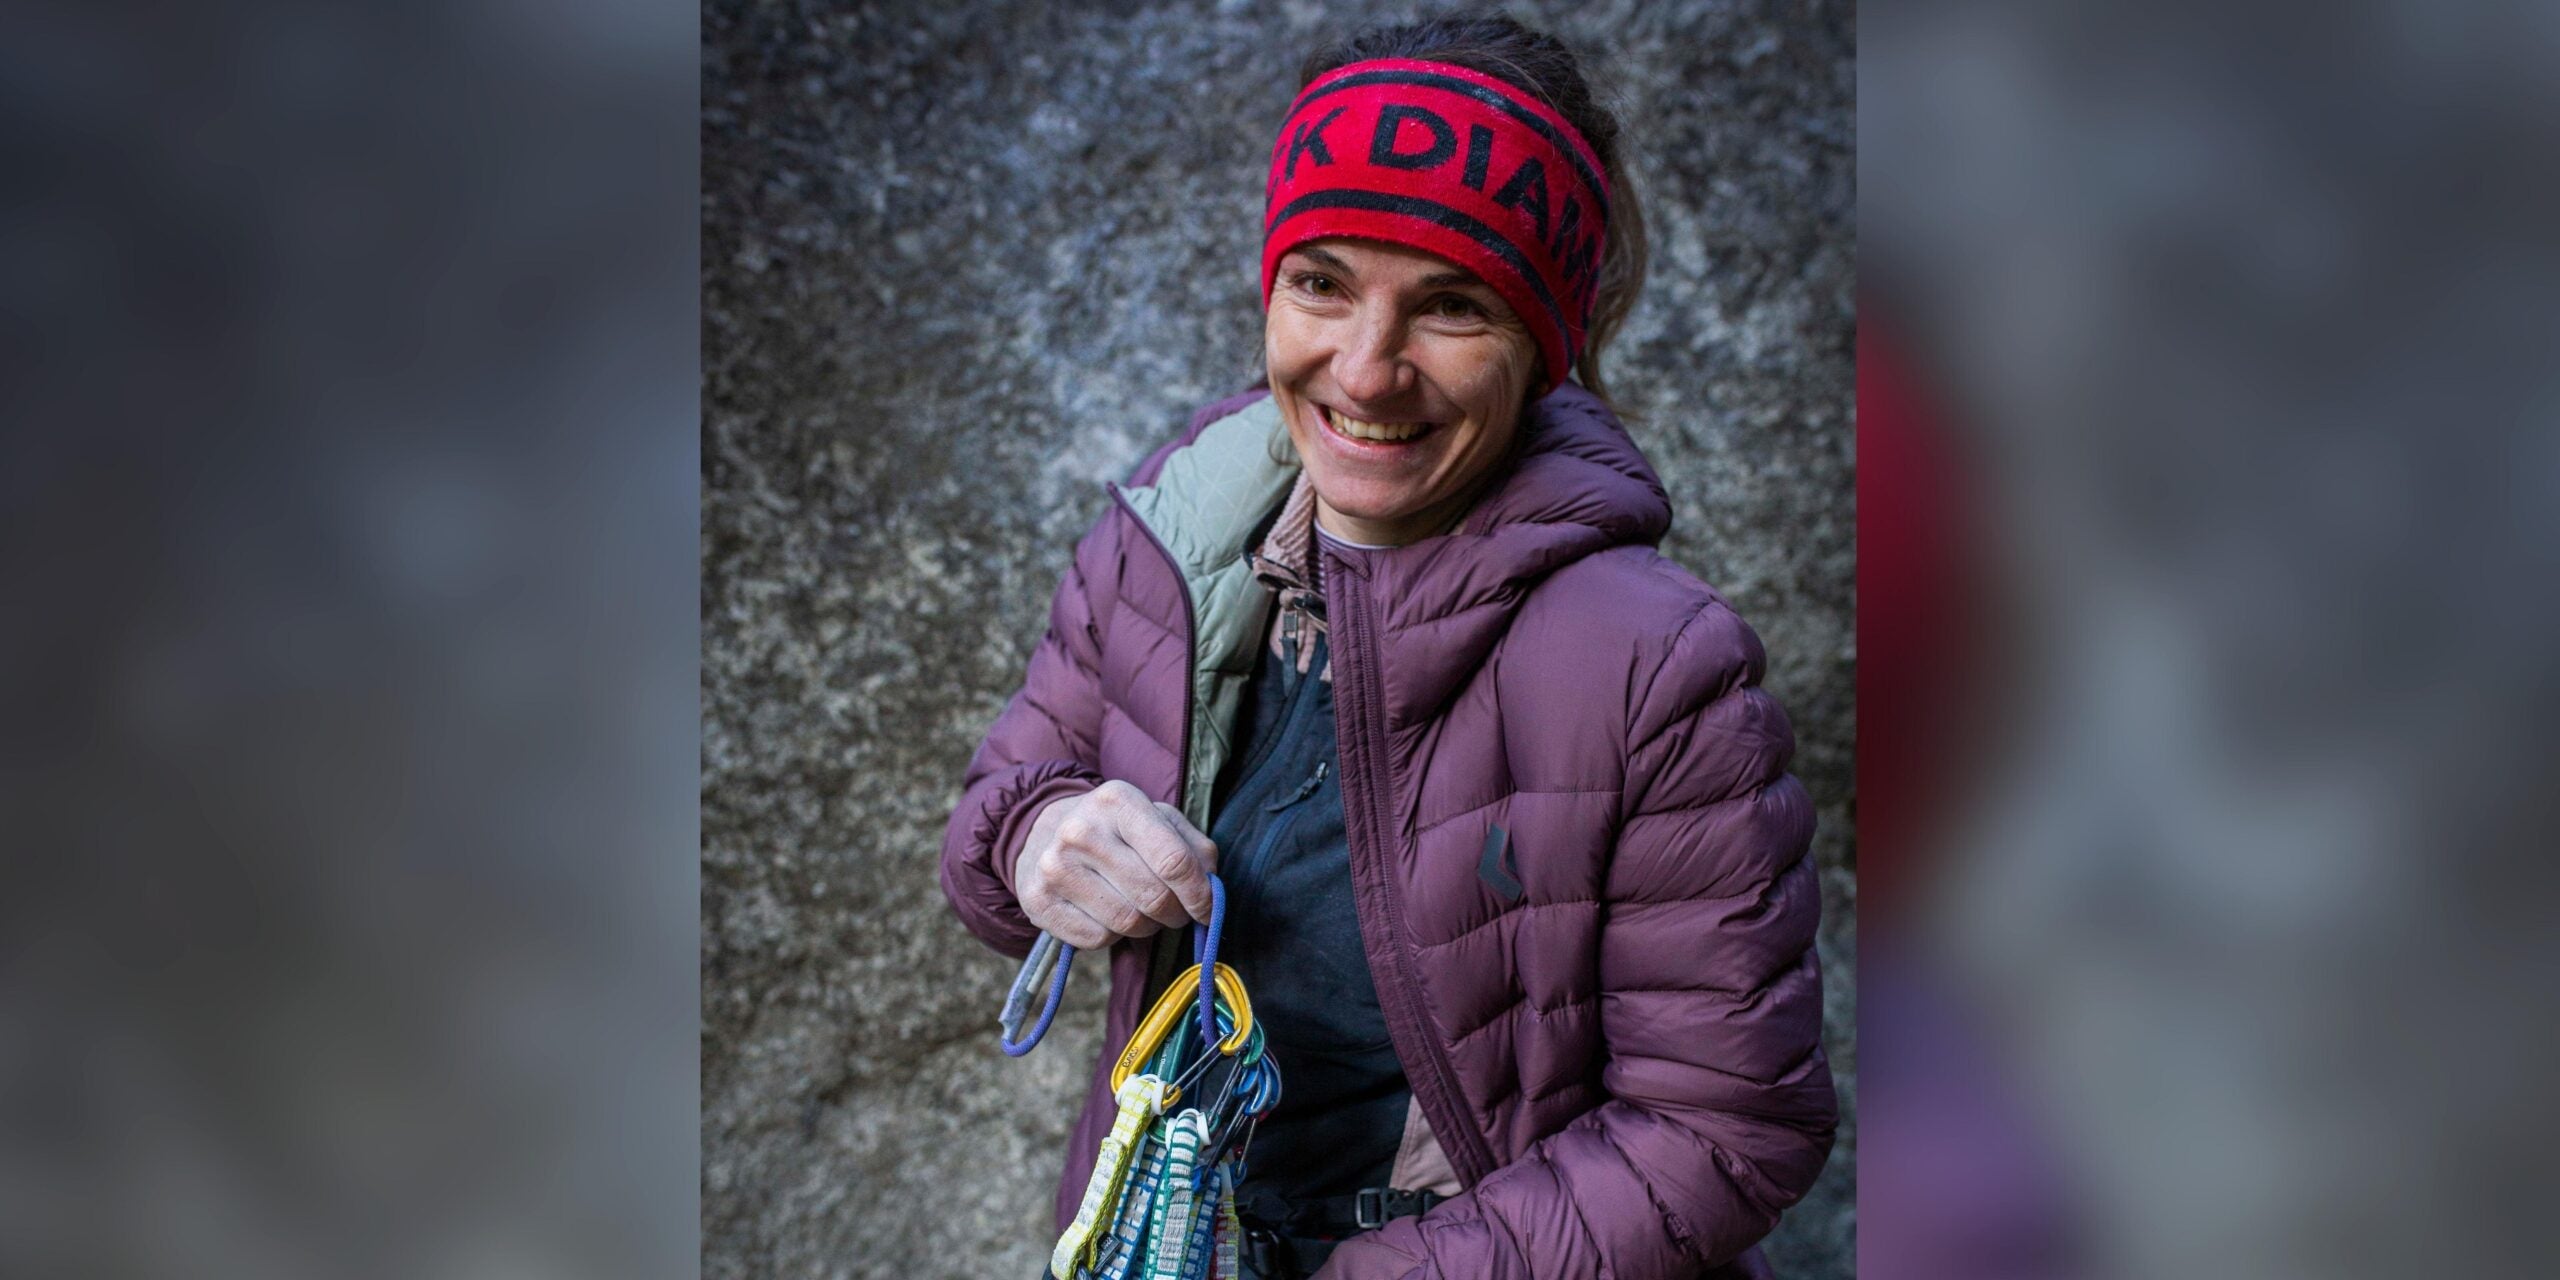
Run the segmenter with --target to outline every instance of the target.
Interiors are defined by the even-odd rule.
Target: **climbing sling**
[[[1240,975],[1215,959],[1226,906],[1224,884],[1212,875],[1212,918],[1194,937],[1195,965],[1179,974],[1142,1020],[1114,1064],[1110,1080],[1118,1115],[1103,1141],[1074,1217],[1052,1251],[1049,1273],[1055,1280],[1241,1280],[1241,1225],[1235,1203],[1255,1125],[1279,1102],[1281,1083],[1277,1063],[1264,1053],[1264,1038]],[[1054,1019],[1075,951],[1043,932],[1017,977],[1000,1018],[1000,1045],[1008,1055],[1021,1056],[1037,1045]],[[1020,1035],[1030,995],[1048,977],[1046,1004],[1030,1034]]]

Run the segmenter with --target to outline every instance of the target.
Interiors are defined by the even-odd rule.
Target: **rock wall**
[[[1357,4],[1162,4],[1079,12],[1045,3],[826,6],[721,2],[704,13],[703,864],[703,1262],[706,1276],[1027,1276],[1041,1267],[1064,1135],[1099,1038],[1100,965],[1087,966],[1047,1043],[1019,1062],[996,1053],[992,1021],[1013,968],[960,930],[935,882],[940,833],[965,759],[1017,680],[1073,541],[1101,509],[1102,491],[1199,404],[1251,381],[1260,347],[1255,284],[1262,159],[1304,51],[1380,10]],[[1847,5],[1616,5],[1514,5],[1513,13],[1605,55],[1594,70],[1618,94],[1653,227],[1653,280],[1618,343],[1610,379],[1678,508],[1665,551],[1724,590],[1760,631],[1801,741],[1796,767],[1820,805],[1830,1037],[1845,1100],[1855,1098],[1852,705],[1853,42]],[[1770,1242],[1788,1277],[1850,1276],[1856,1139],[1849,1122],[1822,1183]]]

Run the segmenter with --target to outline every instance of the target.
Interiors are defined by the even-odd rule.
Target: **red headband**
[[[1608,182],[1589,144],[1555,110],[1510,84],[1464,67],[1424,61],[1385,59],[1350,64],[1317,78],[1297,96],[1274,144],[1268,177],[1262,283],[1267,301],[1281,257],[1297,244],[1322,237],[1348,236],[1407,245],[1441,256],[1472,271],[1503,297],[1537,337],[1549,391],[1562,382],[1582,350],[1596,291],[1608,213]]]

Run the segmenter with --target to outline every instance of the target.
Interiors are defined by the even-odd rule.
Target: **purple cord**
[[[1021,1057],[1035,1048],[1051,1025],[1061,1004],[1075,952],[1073,947],[1061,943],[1045,1004],[1039,1019],[1026,1037],[1019,1042],[1007,1041],[1000,1036],[1000,1047],[1009,1057]]]
[[[1218,1042],[1215,1018],[1215,958],[1223,922],[1225,895],[1222,881],[1213,875],[1210,879],[1214,906],[1205,936],[1195,934],[1195,959],[1201,965],[1200,1004],[1204,1045],[1213,1046]],[[1007,1056],[1022,1057],[1035,1048],[1050,1027],[1061,1004],[1076,949],[1061,943],[1041,1016],[1023,1040],[1016,1042],[999,1038],[1000,1047]]]
[[[1215,1014],[1215,959],[1221,934],[1225,904],[1225,893],[1222,881],[1213,874],[1208,878],[1212,889],[1213,905],[1205,935],[1195,934],[1195,960],[1200,966],[1199,997],[1203,1047],[1213,1047],[1218,1043]]]

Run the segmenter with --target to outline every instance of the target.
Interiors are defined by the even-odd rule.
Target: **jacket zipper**
[[[1259,873],[1279,839],[1293,826],[1297,816],[1297,810],[1282,814],[1265,832],[1248,859],[1234,867],[1228,874],[1231,897],[1257,897]]]
[[[1266,806],[1266,812],[1279,812],[1297,804],[1305,799],[1319,787],[1329,771],[1328,762],[1319,760],[1313,772],[1291,796]]]
[[[1280,815],[1266,830],[1247,859],[1234,865],[1229,873],[1231,895],[1255,895],[1260,872],[1264,869],[1271,853],[1305,810],[1297,807],[1318,788],[1327,773],[1327,765],[1320,761],[1312,774],[1292,795],[1263,806],[1265,812]]]
[[[1354,730],[1342,744],[1346,755],[1340,777],[1345,797],[1346,830],[1353,867],[1354,900],[1366,935],[1383,938],[1393,978],[1377,992],[1415,1097],[1438,1138],[1455,1159],[1462,1179],[1471,1187],[1495,1168],[1489,1143],[1466,1110],[1443,1044],[1418,1005],[1419,977],[1403,923],[1401,899],[1383,851],[1388,825],[1384,793],[1387,771],[1383,750],[1382,700],[1366,592],[1356,585],[1343,588],[1342,632],[1355,656],[1346,686],[1337,667],[1336,694],[1350,694],[1343,718]],[[1418,1061],[1425,1069],[1417,1075],[1411,1066]],[[1359,803],[1349,803],[1356,788]],[[1335,608],[1328,593],[1328,613]]]

